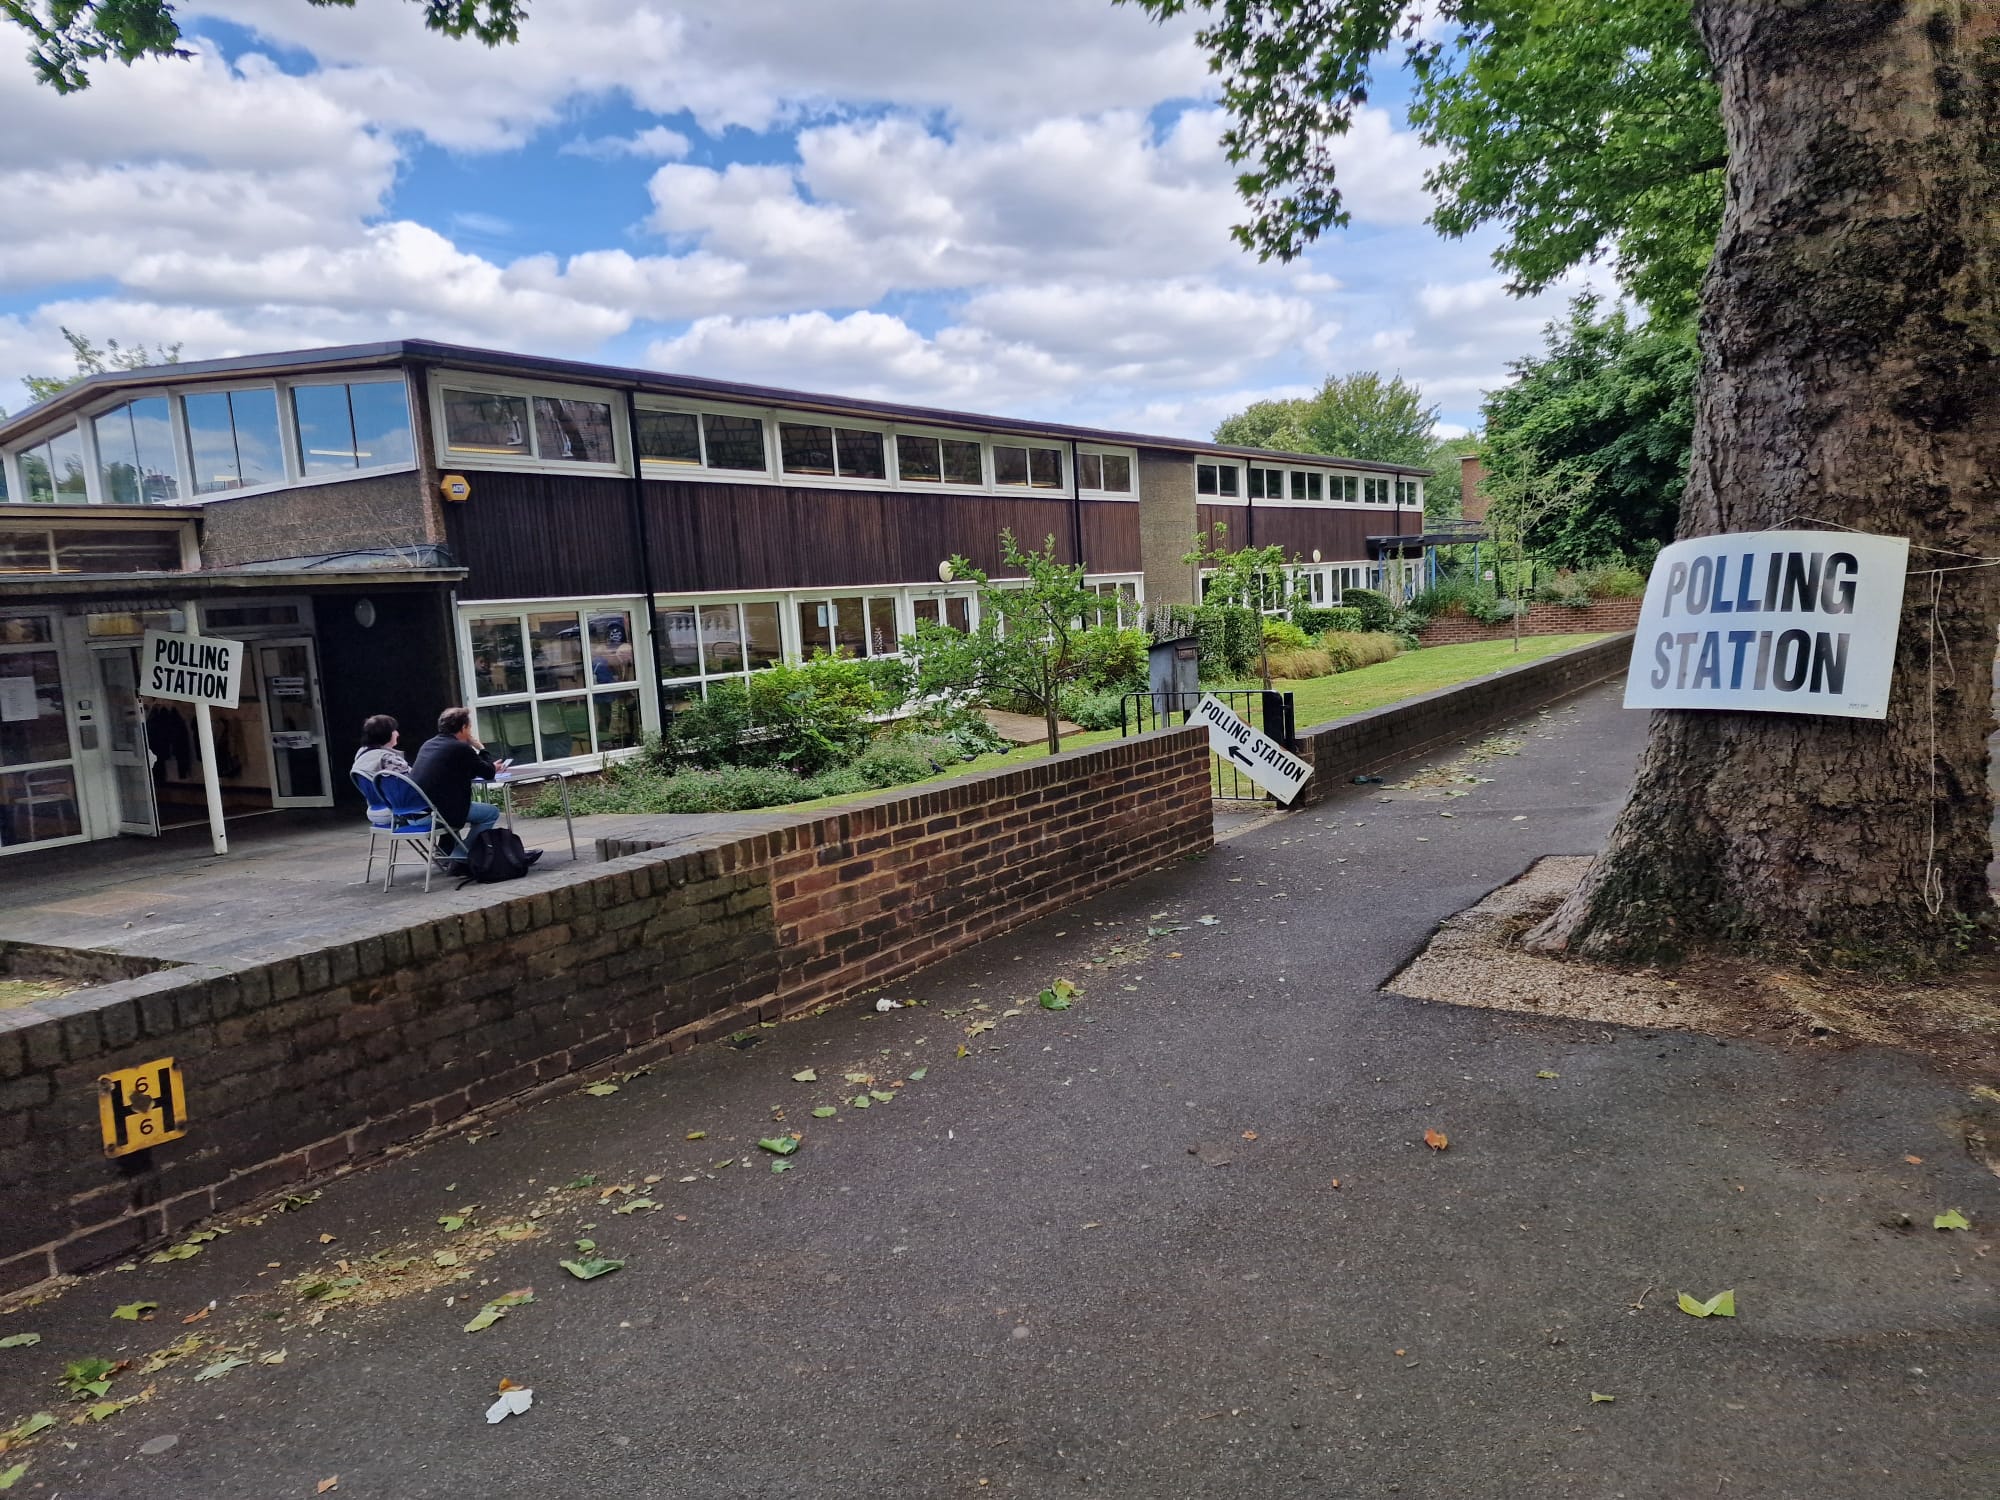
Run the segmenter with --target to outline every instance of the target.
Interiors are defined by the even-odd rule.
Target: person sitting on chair
[[[397,720],[385,714],[376,714],[365,720],[362,729],[363,744],[356,754],[351,770],[372,779],[386,772],[410,774],[411,766],[398,748],[399,728]]]
[[[492,780],[511,763],[487,757],[484,746],[472,736],[470,711],[463,707],[450,707],[439,716],[437,734],[422,744],[409,775],[425,792],[450,830],[467,827],[467,838],[498,823],[501,811],[495,804],[476,802],[471,798],[474,780]],[[467,852],[452,832],[443,832],[439,841],[440,857],[453,864],[464,864]]]

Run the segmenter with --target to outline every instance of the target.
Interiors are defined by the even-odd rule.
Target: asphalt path
[[[2000,1187],[1962,1148],[1968,1093],[1902,1054],[1746,1044],[1419,1003],[1379,989],[1438,923],[1546,854],[1588,851],[1604,835],[1630,777],[1645,723],[1604,690],[1530,719],[1460,799],[1363,786],[944,964],[888,993],[926,1003],[878,1015],[866,1001],[694,1053],[596,1096],[579,1092],[328,1184],[318,1200],[204,1244],[195,1258],[104,1273],[0,1322],[44,1341],[0,1353],[0,1418],[80,1414],[52,1385],[69,1359],[141,1357],[191,1333],[210,1342],[156,1374],[120,1373],[108,1395],[153,1398],[36,1441],[20,1494],[112,1500],[257,1500],[324,1493],[353,1497],[1196,1497],[1967,1497],[2000,1495],[2000,1331],[1991,1248]],[[534,1389],[533,1409],[492,1426],[482,1416],[503,1376]],[[557,1265],[581,1237],[624,1268],[581,1282]],[[481,1331],[462,1331],[484,1300],[532,1284],[536,1297]],[[1738,1316],[1695,1319],[1674,1301],[1730,1289]],[[1062,976],[1082,986],[1070,1010],[1042,1010],[1035,991]],[[360,1274],[347,1298],[307,1300],[300,1287]],[[757,1139],[804,1132],[783,1173]],[[1971,1218],[1971,1233],[1930,1228],[1948,1206]],[[145,1300],[152,1322],[114,1320],[114,1306]]]

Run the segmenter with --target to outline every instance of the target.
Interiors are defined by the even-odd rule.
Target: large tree
[[[1573,266],[1609,253],[1626,288],[1651,309],[1675,317],[1691,312],[1721,216],[1724,144],[1716,92],[1683,0],[1120,0],[1166,17],[1194,10],[1206,18],[1197,35],[1219,77],[1231,123],[1224,140],[1250,213],[1236,237],[1262,257],[1290,260],[1323,231],[1347,224],[1334,147],[1369,98],[1373,71],[1383,58],[1400,57],[1415,75],[1409,120],[1445,157],[1426,179],[1438,203],[1431,222],[1456,237],[1492,222],[1507,231],[1495,258],[1517,292],[1541,291]]]
[[[1589,877],[1537,940],[1594,954],[1648,958],[1711,942],[1885,960],[1938,960],[1992,938],[1996,911],[1986,880],[1992,808],[1984,777],[2000,587],[2000,495],[2000,181],[2000,7],[1987,0],[1942,0],[1919,10],[1895,0],[1697,0],[1693,12],[1716,78],[1729,172],[1723,227],[1702,291],[1695,444],[1679,536],[1817,523],[1910,537],[1920,548],[1903,613],[1890,712],[1886,722],[1730,712],[1657,712],[1635,792]],[[1265,245],[1282,253],[1329,225],[1327,131],[1359,107],[1374,60],[1429,14],[1483,36],[1573,21],[1581,7],[1547,0],[1335,0],[1305,8],[1242,0],[1192,0],[1219,19],[1203,32],[1230,86],[1234,148],[1276,166],[1244,182]],[[1304,123],[1277,120],[1246,95],[1249,65],[1301,73],[1318,104]],[[1559,177],[1607,136],[1587,131],[1518,142],[1524,159]],[[1578,80],[1578,92],[1624,109],[1600,81]],[[1185,8],[1178,0],[1141,0],[1162,11]]]
[[[11,20],[30,34],[30,63],[39,80],[66,94],[89,87],[91,66],[111,59],[128,64],[146,57],[188,57],[177,15],[178,0],[0,0],[0,18]],[[425,27],[449,37],[471,36],[491,46],[514,41],[527,10],[526,0],[409,0],[423,7]],[[357,0],[305,0],[311,5],[353,8]]]
[[[1219,423],[1214,440],[1234,445],[1343,456],[1383,463],[1422,464],[1434,447],[1437,407],[1424,405],[1420,390],[1397,375],[1384,379],[1378,372],[1366,371],[1328,377],[1312,397],[1258,402]]]

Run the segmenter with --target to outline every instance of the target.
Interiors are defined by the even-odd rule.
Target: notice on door
[[[1909,553],[1908,539],[1802,530],[1716,536],[1676,543],[1661,552],[1650,576],[1637,630],[1624,701],[1626,708],[1722,709],[1876,719],[1886,718]]]
[[[30,675],[0,677],[0,722],[24,722],[39,717],[39,706],[35,680]]]
[[[148,630],[143,638],[139,692],[146,697],[205,704],[231,710],[237,707],[244,653],[243,642],[222,638],[210,638]]]
[[[1206,726],[1213,753],[1236,767],[1281,803],[1289,804],[1313,772],[1311,764],[1287,750],[1237,716],[1225,703],[1209,694],[1203,695],[1192,712],[1192,719]]]

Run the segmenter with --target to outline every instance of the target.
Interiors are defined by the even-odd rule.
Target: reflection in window
[[[491,753],[525,763],[578,757],[631,747],[639,743],[641,710],[631,609],[583,606],[568,609],[471,616],[465,620],[473,658],[474,709],[480,735]]]
[[[832,428],[792,423],[779,423],[781,463],[785,473],[833,476],[835,472]]]
[[[877,432],[846,429],[836,429],[836,448],[839,471],[842,477],[881,479],[886,477],[883,436]]]
[[[753,671],[776,665],[784,659],[779,605],[774,601],[747,603],[743,605],[746,668]]]
[[[736,674],[742,672],[744,659],[740,610],[738,604],[701,605],[699,619],[702,653],[702,669],[706,675]]]
[[[56,573],[104,574],[181,571],[182,558],[180,538],[178,531],[103,528],[99,529],[58,529],[52,533]]]
[[[868,601],[868,640],[869,654],[878,656],[895,654],[899,648],[899,641],[896,614],[896,600],[888,597],[871,597]]]
[[[768,472],[768,465],[764,437],[764,425],[762,419],[703,413],[702,424],[708,468],[715,469]]]
[[[690,605],[665,607],[656,612],[659,637],[656,647],[662,654],[659,673],[664,680],[698,675],[701,671],[696,608]]]
[[[528,456],[531,452],[528,422],[528,402],[524,396],[446,389],[442,396],[448,448],[473,453]]]
[[[525,655],[519,618],[511,616],[474,618],[469,621],[475,694],[481,697],[503,696],[526,691]]]
[[[619,612],[590,614],[588,624],[590,638],[592,682],[596,684],[626,683],[636,680],[636,663],[629,613]]]
[[[309,475],[412,463],[414,450],[405,383],[399,380],[294,387],[291,393],[298,428],[303,472]]]
[[[702,462],[698,417],[691,413],[642,410],[637,411],[637,437],[638,451],[642,459],[653,462],[699,467]]]
[[[912,601],[914,619],[919,622],[939,623],[962,632],[969,632],[971,628],[969,599],[963,596],[949,596],[941,599],[936,597],[919,598]]]
[[[579,617],[574,613],[558,614],[532,614],[527,616],[534,671],[534,688],[539,693],[574,691],[586,685]]]
[[[236,391],[194,393],[181,398],[188,432],[195,495],[282,482],[285,476],[274,387]]]
[[[69,429],[19,453],[18,457],[28,502],[80,504],[88,500],[80,437],[75,429]]]
[[[1050,448],[1034,448],[995,444],[993,450],[995,484],[1000,486],[1057,489],[1062,487],[1061,451]]]
[[[19,573],[48,573],[53,570],[51,552],[51,534],[46,528],[0,530],[0,574]],[[0,629],[14,622],[0,621]]]
[[[904,482],[927,483],[944,483],[979,486],[984,482],[981,446],[977,441],[942,439],[920,435],[899,434],[896,439],[898,475]]]
[[[541,460],[608,464],[617,462],[610,404],[588,400],[535,396],[534,403],[537,455]]]
[[[155,504],[175,501],[179,493],[169,402],[164,396],[132,400],[94,418],[93,429],[98,455],[100,493],[106,504]]]

